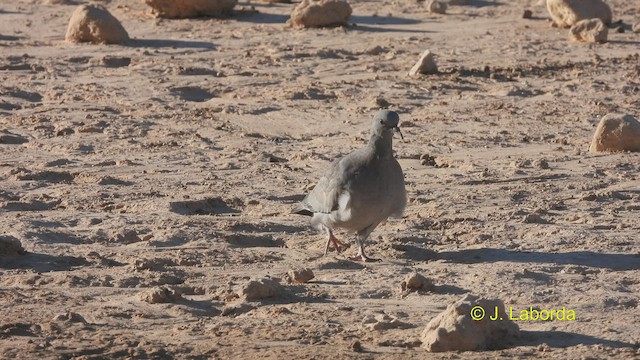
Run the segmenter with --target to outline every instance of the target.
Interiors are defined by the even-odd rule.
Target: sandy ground
[[[608,44],[592,45],[567,41],[567,31],[551,27],[545,8],[536,1],[472,1],[470,6],[451,6],[447,15],[429,14],[423,3],[355,0],[351,27],[299,31],[284,27],[292,4],[241,3],[228,19],[153,20],[142,1],[102,1],[134,38],[127,46],[71,45],[62,41],[73,6],[7,0],[0,2],[0,134],[6,139],[0,146],[0,236],[21,241],[27,255],[0,256],[0,358],[26,359],[109,358],[432,358],[539,357],[563,359],[640,356],[639,154],[588,154],[590,138],[601,116],[614,111],[640,116],[640,34],[610,32]],[[404,218],[381,225],[372,236],[369,251],[384,262],[364,265],[347,261],[345,254],[322,256],[324,237],[308,227],[307,218],[288,214],[334,158],[364,144],[372,115],[386,105],[400,113],[405,141],[393,144],[405,175],[410,200]],[[430,354],[420,347],[420,334],[430,319],[466,293],[501,299],[509,308],[575,309],[577,321],[520,321],[521,337],[504,348],[483,352]],[[230,294],[250,278],[278,278],[295,267],[310,267],[317,278],[303,285],[284,284],[285,294],[272,300],[240,304]],[[416,79],[405,75],[426,48],[435,53],[441,73]],[[140,294],[160,285],[183,292],[182,300],[151,304],[140,300]],[[434,291],[404,293],[400,282],[414,270],[435,281]],[[366,316],[382,312],[398,318],[406,327],[376,331],[362,325]],[[615,18],[628,25],[640,19],[640,9],[631,1],[611,0]],[[109,67],[123,58],[130,58],[129,66]],[[524,8],[533,10],[533,19],[521,19]]]

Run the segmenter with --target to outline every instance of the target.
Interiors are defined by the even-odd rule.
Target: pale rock
[[[434,74],[438,72],[437,66],[434,59],[433,54],[430,50],[425,50],[422,54],[420,58],[417,63],[413,66],[409,72],[409,76],[416,77],[422,74]]]
[[[637,22],[632,25],[632,31],[635,33],[640,33],[640,22]]]
[[[290,278],[293,282],[300,283],[306,283],[313,279],[315,277],[313,272],[311,269],[307,268],[302,268],[304,269],[293,269],[288,272],[288,274]]]
[[[310,28],[336,26],[346,25],[352,13],[352,9],[348,2],[344,0],[302,0],[293,10],[287,25],[297,28]]]
[[[630,115],[619,114],[615,113],[610,113],[603,117],[597,127],[592,140],[589,151],[592,152],[619,152],[623,151],[640,152],[640,123],[637,119]]]
[[[576,41],[593,42],[603,43],[607,41],[608,33],[608,28],[599,18],[592,18],[594,19],[582,20],[574,24],[569,31],[569,39]]]
[[[245,284],[239,289],[238,294],[241,298],[247,301],[255,301],[270,298],[274,298],[282,296],[284,293],[284,288],[277,282],[271,279],[264,278],[263,279],[251,280]]]
[[[567,28],[572,26],[581,20],[596,18],[601,19],[606,25],[611,24],[612,20],[612,12],[610,7],[602,0],[547,0],[547,9],[556,25],[560,27]]]
[[[430,291],[434,289],[434,285],[431,280],[416,272],[408,274],[404,281],[400,284],[403,291],[418,291],[422,290],[426,291]]]
[[[120,44],[129,40],[129,36],[127,32],[118,20],[107,10],[102,5],[82,5],[76,8],[70,19],[66,33],[65,40],[72,43],[79,43],[83,42],[113,44]]]
[[[460,351],[474,351],[503,346],[507,342],[519,335],[519,329],[517,324],[509,319],[502,301],[496,299],[490,300],[471,295],[467,295],[455,303],[449,305],[446,310],[439,314],[429,322],[421,336],[422,346],[431,352]],[[471,310],[478,305],[484,309],[486,315],[480,320],[474,320],[471,316]],[[492,321],[489,317],[494,316],[496,307],[498,311],[498,319]]]
[[[159,303],[169,303],[178,300],[182,299],[182,294],[179,290],[165,286],[160,286],[144,291],[137,296],[142,301],[152,304]]]

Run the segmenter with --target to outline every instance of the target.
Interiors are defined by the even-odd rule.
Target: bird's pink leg
[[[333,245],[333,248],[339,253],[345,249],[349,247],[348,246],[341,242],[333,235],[332,231],[328,228],[327,227],[327,231],[328,237],[325,249],[324,255],[327,255],[331,248],[331,245]]]

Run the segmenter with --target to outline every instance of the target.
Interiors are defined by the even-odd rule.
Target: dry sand
[[[428,358],[542,357],[562,359],[640,356],[639,154],[589,154],[588,146],[599,118],[612,111],[640,116],[639,35],[628,30],[640,15],[633,1],[611,0],[615,20],[623,19],[627,32],[611,31],[606,44],[570,43],[565,29],[551,28],[545,7],[537,1],[470,1],[468,6],[449,6],[445,15],[430,14],[422,2],[352,1],[353,15],[348,28],[297,30],[284,26],[294,4],[240,3],[229,19],[154,20],[142,1],[101,1],[122,22],[132,39],[127,46],[74,45],[63,42],[68,20],[78,2],[2,1],[0,2],[0,236],[20,241],[29,254],[0,256],[0,359],[115,358]],[[321,256],[325,238],[308,227],[307,218],[287,214],[334,158],[362,145],[377,107],[386,103],[400,114],[405,141],[394,145],[405,174],[410,200],[404,218],[378,226],[367,249],[385,262],[365,265],[346,261],[344,255]],[[466,293],[502,300],[507,308],[566,308],[576,310],[576,321],[519,322],[522,338],[504,348],[485,352],[428,354],[420,345],[420,335],[429,320]],[[275,298],[250,303],[236,298],[248,280],[266,277],[283,279]],[[434,52],[440,73],[413,79],[406,74],[426,48]],[[416,270],[435,283],[433,291],[402,292],[401,281]],[[285,275],[291,268],[311,268],[316,277],[306,284],[286,284]],[[382,312],[404,325],[377,331],[362,323]],[[533,19],[522,19],[524,8],[533,10]]]

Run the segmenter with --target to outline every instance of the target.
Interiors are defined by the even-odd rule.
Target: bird
[[[393,136],[396,132],[404,140],[399,127],[399,115],[395,111],[381,110],[375,114],[371,128],[371,135],[367,144],[343,157],[334,160],[315,186],[299,204],[292,209],[292,213],[311,217],[311,225],[326,232],[327,238],[324,254],[326,256],[331,246],[339,253],[348,247],[334,236],[333,229],[340,228],[356,235],[357,255],[348,258],[353,261],[374,262],[382,260],[368,257],[365,252],[365,243],[370,235],[379,224],[391,217],[401,217],[406,206],[407,198],[403,171],[392,151]]]

